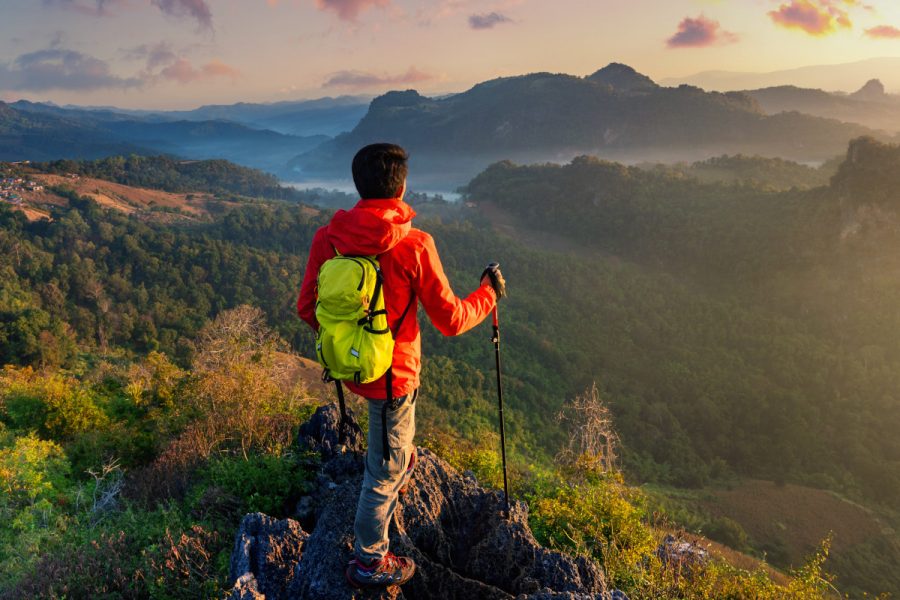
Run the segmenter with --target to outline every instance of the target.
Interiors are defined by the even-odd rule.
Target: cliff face
[[[279,521],[260,514],[246,515],[237,534],[231,564],[231,575],[235,583],[231,599],[301,599],[402,598],[461,599],[561,598],[598,600],[625,597],[618,592],[607,591],[602,568],[586,557],[574,558],[539,546],[527,523],[527,506],[520,502],[512,502],[509,520],[501,516],[502,494],[481,488],[473,477],[460,474],[432,452],[420,448],[414,483],[401,499],[391,530],[391,551],[414,558],[418,567],[416,576],[401,589],[393,587],[379,594],[356,592],[344,580],[344,566],[351,559],[354,515],[364,466],[362,437],[354,420],[345,445],[338,444],[338,411],[335,404],[320,408],[299,433],[303,446],[320,451],[323,460],[317,490],[298,505],[298,522],[290,519]]]

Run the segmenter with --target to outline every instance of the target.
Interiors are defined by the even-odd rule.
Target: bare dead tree
[[[92,503],[90,508],[91,520],[94,525],[100,522],[106,514],[118,507],[119,500],[124,484],[124,474],[117,458],[103,464],[99,470],[90,469],[85,472],[94,478],[94,486],[92,496]]]
[[[595,381],[587,390],[566,404],[557,416],[558,421],[567,425],[570,432],[567,447],[560,452],[556,459],[562,464],[584,468],[596,473],[607,473],[616,470],[618,455],[619,438],[614,429],[611,412],[602,400]]]

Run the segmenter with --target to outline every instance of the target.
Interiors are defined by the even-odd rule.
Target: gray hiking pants
[[[388,551],[388,529],[398,501],[398,492],[409,477],[407,470],[414,448],[413,440],[415,433],[415,403],[418,394],[417,390],[411,394],[398,398],[388,407],[383,400],[368,400],[368,411],[369,421],[366,466],[354,524],[355,541],[354,548],[356,557],[368,562],[381,559]],[[390,458],[385,462],[383,451],[383,422],[386,426]]]

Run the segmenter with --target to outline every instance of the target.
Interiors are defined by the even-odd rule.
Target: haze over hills
[[[707,92],[694,87],[664,88],[626,65],[612,64],[585,78],[562,74],[538,73],[483,82],[463,93],[440,99],[427,98],[412,90],[390,92],[373,100],[364,119],[351,131],[292,161],[291,166],[303,174],[328,174],[344,168],[355,150],[366,143],[388,139],[404,145],[411,152],[415,173],[460,183],[488,164],[504,158],[521,162],[564,161],[584,152],[621,160],[695,160],[725,153],[763,154],[805,161],[822,161],[841,153],[849,139],[862,133],[875,134],[864,127],[797,113],[766,115],[752,97],[742,93]]]
[[[872,79],[858,90],[850,94],[827,92],[823,90],[803,88],[789,85],[742,91],[756,100],[764,111],[771,114],[787,111],[795,111],[827,118],[836,119],[846,122],[858,123],[869,127],[896,132],[900,129],[900,95],[886,93],[884,84],[878,79]]]
[[[835,91],[840,90],[848,92],[861,86],[868,80],[879,78],[883,81],[889,91],[900,91],[900,57],[883,57],[840,64],[824,65],[814,65],[762,73],[729,71],[706,71],[682,77],[671,77],[660,80],[663,85],[674,85],[688,84],[711,90],[723,91],[793,85],[806,88],[818,88]]]
[[[278,172],[290,158],[323,142],[327,136],[291,136],[268,130],[254,129],[238,123],[226,121],[163,121],[143,116],[126,115],[109,109],[92,110],[72,109],[21,101],[11,105],[3,105],[4,121],[0,121],[0,134],[6,137],[2,153],[4,160],[48,160],[64,158],[97,158],[122,153],[155,154],[162,152],[193,159],[224,158],[246,166]]]
[[[143,153],[146,149],[134,143],[114,138],[107,133],[80,120],[50,114],[32,113],[15,109],[0,101],[0,160],[9,161],[32,160],[36,161],[67,157],[97,158],[113,154],[132,153]]]

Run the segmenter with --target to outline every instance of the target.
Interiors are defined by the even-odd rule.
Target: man
[[[394,556],[388,549],[388,530],[398,499],[410,477],[415,463],[414,420],[421,364],[421,341],[416,309],[420,301],[434,326],[445,335],[458,335],[477,325],[492,311],[498,298],[505,294],[505,283],[498,268],[484,270],[479,288],[462,300],[454,294],[445,275],[432,236],[410,226],[415,213],[403,200],[408,172],[407,154],[401,147],[391,144],[374,144],[362,148],[353,159],[352,175],[361,199],[353,209],[338,211],[327,226],[320,228],[314,237],[298,301],[298,314],[317,331],[318,325],[315,316],[317,276],[322,263],[339,253],[346,256],[378,256],[384,280],[384,297],[389,325],[395,340],[392,362],[392,397],[387,398],[387,383],[384,378],[365,384],[346,383],[348,389],[368,399],[369,423],[366,467],[354,525],[354,557],[346,569],[347,582],[356,587],[377,587],[404,584],[415,574],[415,564],[408,558]],[[383,452],[383,440],[388,440],[389,452]]]

